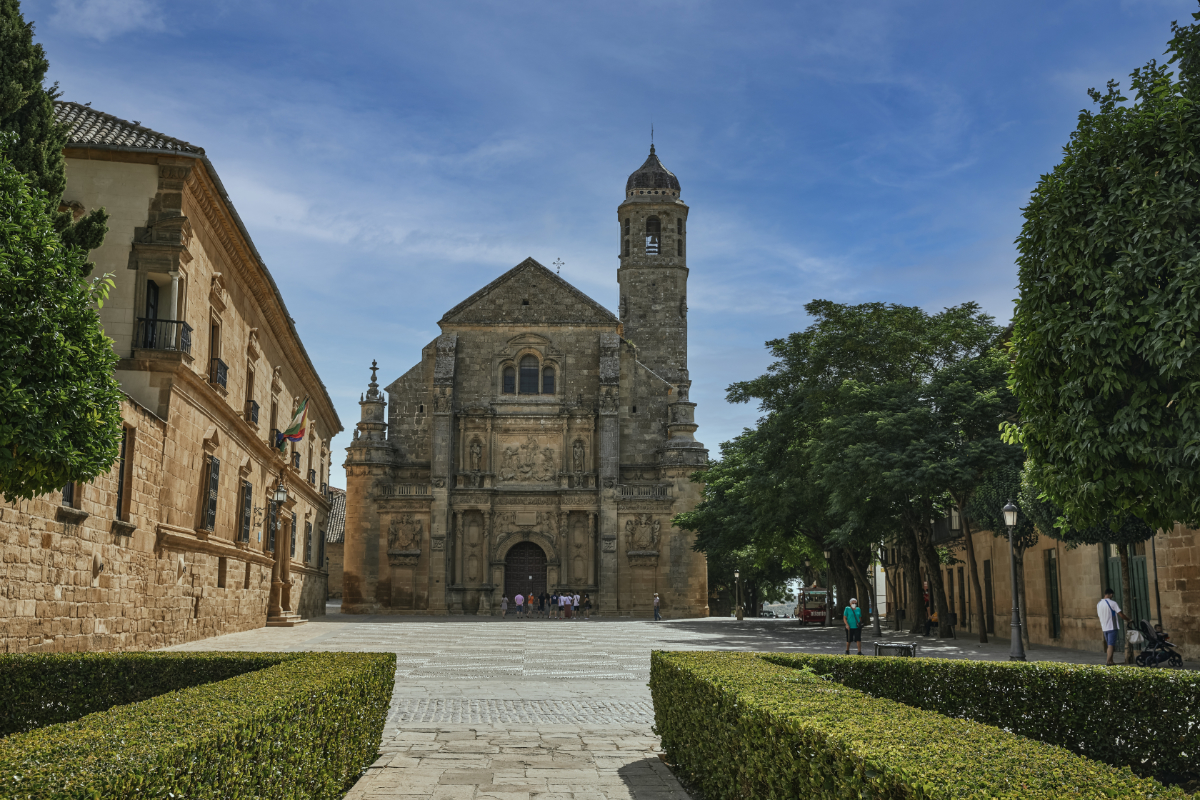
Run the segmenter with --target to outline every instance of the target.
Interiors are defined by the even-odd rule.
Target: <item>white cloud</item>
[[[102,41],[135,30],[147,30],[160,31],[165,28],[159,8],[152,0],[55,0],[55,10],[50,20],[52,25],[67,29],[75,33]]]

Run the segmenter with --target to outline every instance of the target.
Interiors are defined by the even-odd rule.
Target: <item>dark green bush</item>
[[[272,666],[217,682],[195,686],[0,740],[0,798],[29,800],[51,797],[67,800],[138,797],[239,800],[289,798],[340,798],[376,757],[394,683],[394,654],[346,653],[308,653],[286,656]]]
[[[655,707],[655,727],[668,759],[709,798],[766,800],[872,798],[1032,800],[1070,798],[1186,798],[1181,790],[1077,755],[1061,748],[968,720],[952,718],[864,693],[819,677],[814,673],[778,665],[751,653],[653,653],[650,684]]]
[[[1178,670],[1148,670],[1131,667],[1107,667],[1038,662],[986,662],[962,660],[892,658],[850,659],[828,656],[769,654],[765,659],[786,666],[808,666],[846,686],[923,709],[996,726],[1033,739],[1059,745],[1087,757],[1116,766],[1128,766],[1138,775],[1171,778],[1194,775],[1200,770],[1200,727],[1196,717],[1200,704],[1200,674]]]
[[[189,687],[222,680],[279,663],[290,656],[286,654],[248,653],[72,653],[56,654],[0,655],[0,736],[78,719],[86,715]]]

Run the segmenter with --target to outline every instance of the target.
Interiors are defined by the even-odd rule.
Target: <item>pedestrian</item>
[[[515,597],[516,611],[516,617],[521,618],[524,611],[524,598],[521,593],[517,593]]]
[[[539,594],[537,598],[538,600],[538,617],[541,618],[545,615],[545,598],[544,593]]]
[[[590,612],[592,608],[592,602],[589,595],[585,593],[583,596],[583,607],[585,620],[590,620]]]
[[[1119,630],[1117,619],[1118,616],[1128,621],[1132,620],[1123,612],[1113,599],[1114,593],[1113,589],[1109,588],[1104,591],[1102,599],[1097,603],[1097,611],[1102,630],[1106,648],[1106,666],[1114,665],[1113,657]]]
[[[573,615],[576,620],[578,620],[579,616],[581,596],[577,592],[573,596]]]
[[[858,649],[858,655],[862,655],[861,633],[862,629],[862,613],[855,598],[851,598],[843,616],[844,623],[846,630],[846,654],[850,654],[850,644],[856,641]]]
[[[661,621],[660,604],[660,599],[658,593],[654,593],[653,601],[653,605],[654,621]]]
[[[572,619],[572,597],[570,593],[563,594],[564,610],[564,618],[569,620]]]
[[[564,612],[565,605],[566,601],[566,594],[560,594],[559,597],[558,609],[559,613],[559,617],[565,619]]]
[[[502,618],[507,617],[508,604],[508,600],[507,596],[502,596],[502,598],[500,606],[502,614]]]
[[[546,611],[545,616],[548,618],[550,611],[549,605],[550,603],[550,594],[544,590],[539,596],[539,601],[546,606]]]

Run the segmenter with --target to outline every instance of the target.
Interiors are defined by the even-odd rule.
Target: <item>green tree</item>
[[[107,231],[107,214],[104,208],[96,209],[74,222],[71,210],[58,210],[66,184],[64,149],[69,129],[55,121],[53,102],[59,95],[57,83],[47,89],[44,84],[49,65],[41,45],[33,42],[33,25],[24,20],[18,0],[0,0],[0,133],[16,134],[17,142],[8,149],[8,157],[15,168],[29,177],[33,187],[44,192],[49,201],[53,224],[65,244],[91,250],[100,246]],[[90,273],[91,265],[85,262],[81,267],[83,274]]]
[[[121,427],[120,390],[113,375],[117,357],[110,340],[101,331],[96,305],[102,302],[112,281],[107,277],[89,282],[82,277],[85,264],[84,250],[64,244],[55,229],[48,197],[10,163],[0,146],[0,495],[9,500],[26,499],[61,488],[70,481],[87,481],[108,470],[116,458]]]
[[[1040,180],[1024,210],[1025,221],[1018,239],[1020,295],[1016,307],[1011,385],[1020,402],[1020,424],[1007,432],[1025,448],[1030,479],[1080,530],[1105,525],[1115,529],[1131,515],[1158,529],[1200,520],[1200,320],[1200,124],[1200,30],[1194,25],[1176,26],[1167,50],[1178,74],[1153,61],[1132,73],[1133,102],[1128,102],[1113,81],[1104,93],[1088,90],[1097,109],[1082,111],[1059,164]]]

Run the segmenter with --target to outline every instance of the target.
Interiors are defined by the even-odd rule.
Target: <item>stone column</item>
[[[619,445],[620,335],[613,333],[600,334],[600,384],[598,438],[600,481],[599,497],[600,501],[599,519],[600,561],[598,581],[599,613],[608,616],[621,614],[618,599],[618,523],[617,514],[619,491]]]
[[[453,396],[457,334],[450,333],[439,336],[436,342],[433,394],[434,416],[431,467],[432,478],[430,579],[429,594],[429,608],[432,614],[446,614],[448,600],[450,564],[447,559],[447,529],[449,525],[449,494],[454,472],[453,425]]]
[[[589,512],[588,516],[589,520],[588,547],[588,566],[589,584],[595,585],[596,581],[596,553],[597,549],[596,532],[597,513],[593,512]]]

